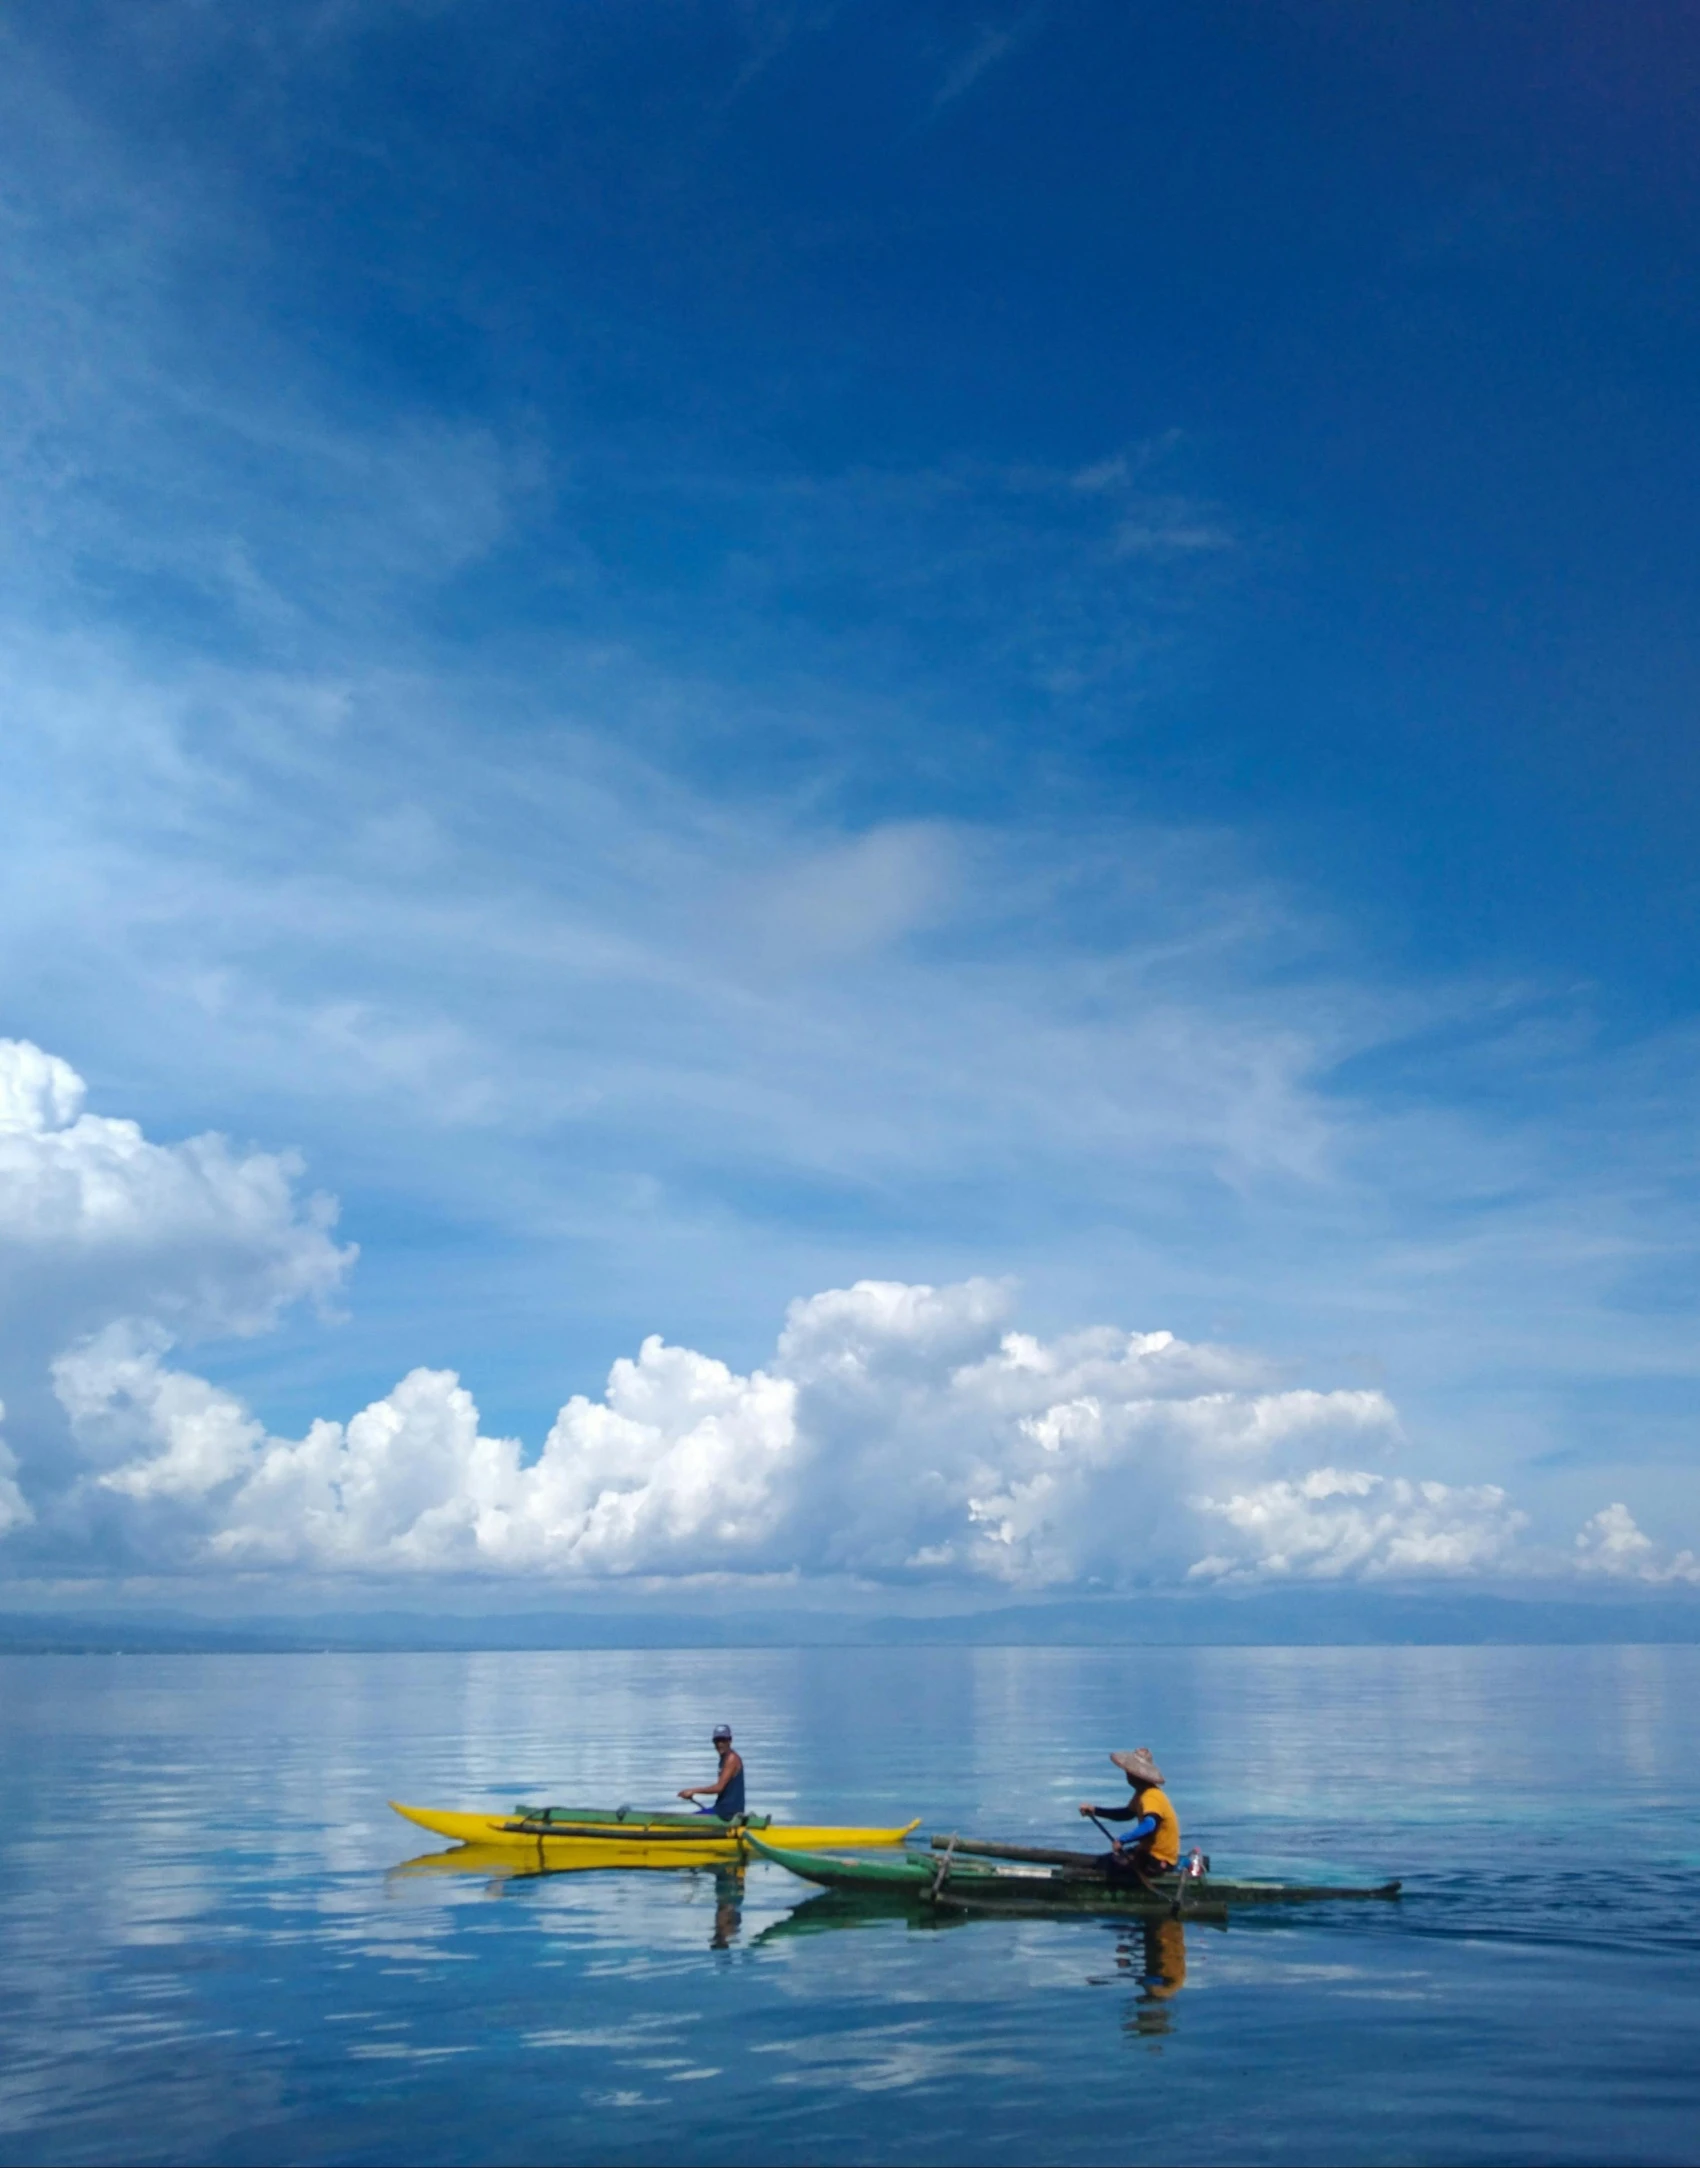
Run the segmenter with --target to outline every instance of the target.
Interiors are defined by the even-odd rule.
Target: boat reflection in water
[[[466,1845],[450,1850],[422,1854],[387,1869],[386,1882],[396,1884],[443,1875],[483,1877],[489,1885],[485,1894],[499,1898],[506,1882],[540,1879],[546,1873],[573,1870],[541,1869],[522,1854],[494,1847]]]
[[[883,1896],[872,1893],[828,1890],[799,1903],[790,1913],[769,1923],[753,1938],[752,1947],[813,1934],[890,1926],[901,1921],[912,1933],[946,1931],[970,1924],[969,1915],[918,1908],[901,1896]]]
[[[1147,1921],[1137,1939],[1126,1934],[1118,1938],[1115,1955],[1116,1973],[1100,1977],[1096,1984],[1126,1984],[1132,1976],[1140,1991],[1124,2022],[1124,2029],[1139,2038],[1152,2039],[1168,2034],[1172,2022],[1168,2005],[1187,1982],[1186,1926],[1178,1919]]]
[[[745,1879],[745,1870],[742,1865],[714,1869],[715,1889],[715,1919],[710,1949],[723,1950],[731,1947],[740,1932]]]
[[[1187,1982],[1187,1927],[1222,1929],[1225,1923],[1218,1919],[1187,1922],[1171,1918],[1146,1920],[1138,1930],[1116,1929],[1115,1972],[1087,1976],[1092,1985],[1138,1985],[1140,1997],[1127,2021],[1128,2030],[1145,2036],[1169,2030],[1168,2004]],[[752,1947],[804,1935],[889,1926],[901,1921],[910,1932],[944,1933],[997,1919],[997,1913],[925,1909],[895,1897],[883,1899],[871,1893],[829,1890],[799,1904],[790,1914],[767,1925],[753,1939]],[[1060,1909],[1048,1917],[1073,1926],[1097,1925],[1073,1909]]]
[[[530,1854],[498,1846],[461,1845],[449,1850],[422,1854],[388,1869],[385,1881],[397,1883],[442,1876],[472,1877],[483,1880],[485,1897],[500,1898],[509,1884],[545,1881],[576,1874],[606,1875],[618,1871],[599,1861],[578,1863],[551,1858],[541,1866]],[[696,1885],[699,1877],[712,1876],[715,1902],[714,1920],[709,1947],[715,1950],[729,1949],[740,1935],[746,1870],[741,1863],[671,1870],[676,1877]]]
[[[1170,2003],[1187,1983],[1187,1932],[1209,1928],[1221,1933],[1227,1923],[1218,1917],[1187,1921],[1167,1917],[1146,1920],[1136,1929],[1116,1928],[1113,1972],[1087,1975],[1090,1985],[1137,1986],[1139,1993],[1124,2022],[1125,2031],[1140,2039],[1157,2039],[1171,2031]],[[996,1919],[997,1913],[923,1909],[898,1898],[881,1898],[869,1892],[826,1890],[759,1931],[751,1947],[799,1936],[893,1925],[900,1920],[910,1932],[943,1933]],[[1075,1927],[1099,1924],[1075,1909],[1059,1909],[1048,1917]]]
[[[985,1922],[997,1914],[916,1906],[906,1893],[826,1889],[806,1899],[753,1935],[750,1948],[798,1937],[902,1924],[911,1933],[943,1933]],[[1148,1919],[1138,1929],[1116,1928],[1115,1972],[1088,1976],[1093,1985],[1138,1985],[1139,1997],[1125,2023],[1129,2033],[1145,2038],[1166,2034],[1171,2023],[1167,2005],[1187,1982],[1186,1925],[1222,1927],[1222,1920],[1191,1921]],[[464,1845],[418,1856],[389,1869],[386,1879],[395,1883],[441,1876],[481,1878],[486,1896],[499,1899],[509,1884],[542,1882],[569,1875],[620,1872],[600,1863],[573,1864],[552,1858],[542,1865],[527,1853],[494,1846]],[[742,1863],[672,1870],[679,1878],[694,1883],[713,1875],[714,1913],[709,1948],[730,1950],[741,1936],[746,1870]],[[1048,1916],[1084,1926],[1091,1916],[1065,1907]]]

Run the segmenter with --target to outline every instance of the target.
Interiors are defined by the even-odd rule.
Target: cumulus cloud
[[[191,1510],[203,1560],[252,1566],[543,1573],[572,1578],[717,1573],[847,1573],[886,1582],[947,1577],[1020,1588],[1294,1575],[1313,1578],[1468,1570],[1496,1560],[1519,1521],[1496,1490],[1463,1491],[1313,1464],[1342,1447],[1381,1455],[1399,1438],[1393,1409],[1380,1393],[1282,1388],[1241,1352],[1104,1327],[1044,1340],[1013,1328],[1007,1286],[975,1279],[950,1288],[868,1281],[792,1303],[771,1366],[747,1374],[654,1336],[614,1366],[601,1399],[571,1398],[531,1461],[517,1441],[483,1435],[474,1399],[452,1372],[420,1369],[347,1422],[318,1421],[301,1440],[273,1439],[230,1394],[167,1365],[163,1346],[128,1329],[91,1338],[55,1364],[55,1384],[78,1437],[104,1466],[91,1480],[107,1493]]]
[[[0,1436],[0,1537],[14,1528],[25,1526],[33,1520],[34,1515],[17,1482],[18,1466],[16,1458]],[[0,1421],[5,1417],[4,1403],[0,1403]]]
[[[121,1464],[102,1480],[106,1487],[134,1498],[198,1498],[246,1470],[264,1430],[231,1395],[189,1373],[165,1369],[160,1359],[170,1344],[166,1334],[125,1319],[57,1357],[52,1365],[53,1386],[83,1447],[94,1456],[115,1459]]]
[[[848,1575],[888,1585],[939,1579],[1026,1590],[1429,1578],[1515,1569],[1524,1518],[1499,1487],[1426,1481],[1387,1464],[1406,1442],[1382,1392],[1295,1385],[1248,1351],[1104,1325],[1043,1337],[1018,1326],[1011,1284],[978,1277],[947,1286],[868,1279],[791,1302],[769,1362],[747,1372],[654,1335],[613,1365],[601,1396],[569,1398],[537,1452],[483,1431],[474,1397],[452,1371],[420,1367],[348,1420],[316,1420],[303,1438],[276,1437],[237,1395],[186,1368],[173,1351],[193,1337],[258,1331],[291,1302],[331,1291],[353,1256],[331,1240],[332,1207],[298,1198],[294,1161],[207,1137],[152,1143],[136,1123],[87,1113],[82,1078],[32,1043],[0,1040],[0,1282],[10,1293],[0,1379],[24,1369],[20,1316],[68,1448],[60,1466],[0,1442],[0,1534],[28,1544],[106,1525],[133,1561],[214,1569],[545,1575],[576,1581],[695,1575]],[[1573,1570],[1643,1583],[1700,1582],[1693,1552],[1663,1553],[1616,1503],[1593,1517],[1576,1540]]]
[[[1690,1548],[1669,1555],[1641,1530],[1626,1505],[1614,1501],[1589,1519],[1575,1538],[1577,1564],[1584,1573],[1618,1580],[1653,1584],[1700,1583],[1700,1560]]]
[[[171,1146],[149,1142],[136,1122],[84,1112],[85,1083],[68,1064],[27,1041],[0,1039],[0,1305],[12,1320],[49,1311],[62,1338],[124,1315],[151,1320],[176,1336],[243,1334],[265,1329],[289,1303],[330,1294],[355,1254],[333,1242],[334,1208],[326,1198],[297,1199],[298,1162],[289,1154],[236,1151],[224,1137],[208,1133]]]
[[[200,1496],[212,1471],[233,1472],[235,1447],[214,1445],[215,1417],[193,1403],[213,1390],[187,1378],[149,1383],[171,1344],[266,1330],[292,1302],[327,1298],[355,1255],[332,1238],[335,1209],[329,1199],[298,1196],[299,1163],[289,1154],[239,1150],[212,1133],[169,1145],[150,1141],[136,1122],[88,1112],[85,1082],[66,1061],[25,1040],[0,1039],[0,1383],[23,1421],[0,1469],[0,1520],[15,1530],[36,1518],[24,1493],[57,1492],[71,1479],[62,1427],[47,1421],[48,1377],[86,1452],[120,1460],[137,1438],[170,1432],[175,1446],[147,1483],[157,1496]]]
[[[417,1370],[346,1425],[318,1422],[299,1445],[268,1441],[229,1503],[210,1546],[219,1557],[261,1563],[303,1559],[368,1568],[481,1567],[589,1575],[678,1572],[763,1565],[786,1514],[785,1467],[797,1448],[794,1386],[763,1374],[739,1377],[721,1363],[650,1337],[635,1360],[617,1361],[600,1404],[576,1395],[560,1412],[537,1462],[524,1468],[517,1441],[482,1437],[473,1400],[452,1372]],[[168,1457],[174,1438],[168,1422],[158,1429]],[[108,1483],[131,1479],[122,1469]]]
[[[1196,1581],[1230,1581],[1249,1578],[1367,1579],[1469,1574],[1501,1565],[1527,1516],[1512,1508],[1505,1492],[1495,1485],[1459,1486],[1322,1466],[1297,1479],[1270,1481],[1223,1498],[1201,1498],[1198,1505],[1241,1539],[1238,1552],[1214,1553],[1194,1563],[1188,1577]]]

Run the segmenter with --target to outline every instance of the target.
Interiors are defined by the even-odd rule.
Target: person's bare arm
[[[681,1789],[676,1795],[682,1799],[689,1799],[701,1796],[718,1797],[731,1780],[742,1768],[741,1758],[734,1750],[728,1757],[716,1781],[712,1784]]]

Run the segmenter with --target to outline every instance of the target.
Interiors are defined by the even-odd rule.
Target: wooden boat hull
[[[526,1853],[554,1864],[584,1866],[689,1867],[731,1863],[748,1858],[751,1838],[748,1826],[727,1825],[710,1816],[630,1815],[623,1821],[608,1812],[574,1822],[521,1820],[514,1815],[422,1808],[391,1801],[392,1809],[415,1825],[460,1844]],[[802,1851],[819,1846],[897,1847],[920,1825],[918,1819],[900,1827],[808,1825],[766,1825],[762,1832]]]
[[[1398,1897],[1401,1885],[1395,1881],[1375,1888],[1240,1882],[1210,1877],[1163,1876],[1150,1883],[1114,1881],[1102,1871],[1034,1862],[1004,1863],[984,1857],[930,1856],[909,1851],[894,1859],[866,1859],[785,1846],[754,1835],[749,1841],[756,1854],[828,1889],[865,1892],[949,1909],[1020,1910],[1081,1910],[1150,1917],[1184,1916],[1213,1917],[1244,1906]]]

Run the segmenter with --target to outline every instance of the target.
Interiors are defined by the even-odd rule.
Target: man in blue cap
[[[693,1800],[706,1795],[714,1804],[698,1811],[715,1814],[728,1821],[745,1814],[745,1774],[741,1756],[733,1749],[731,1728],[723,1723],[715,1727],[712,1737],[719,1759],[717,1779],[713,1784],[680,1789],[678,1796],[683,1800]]]

